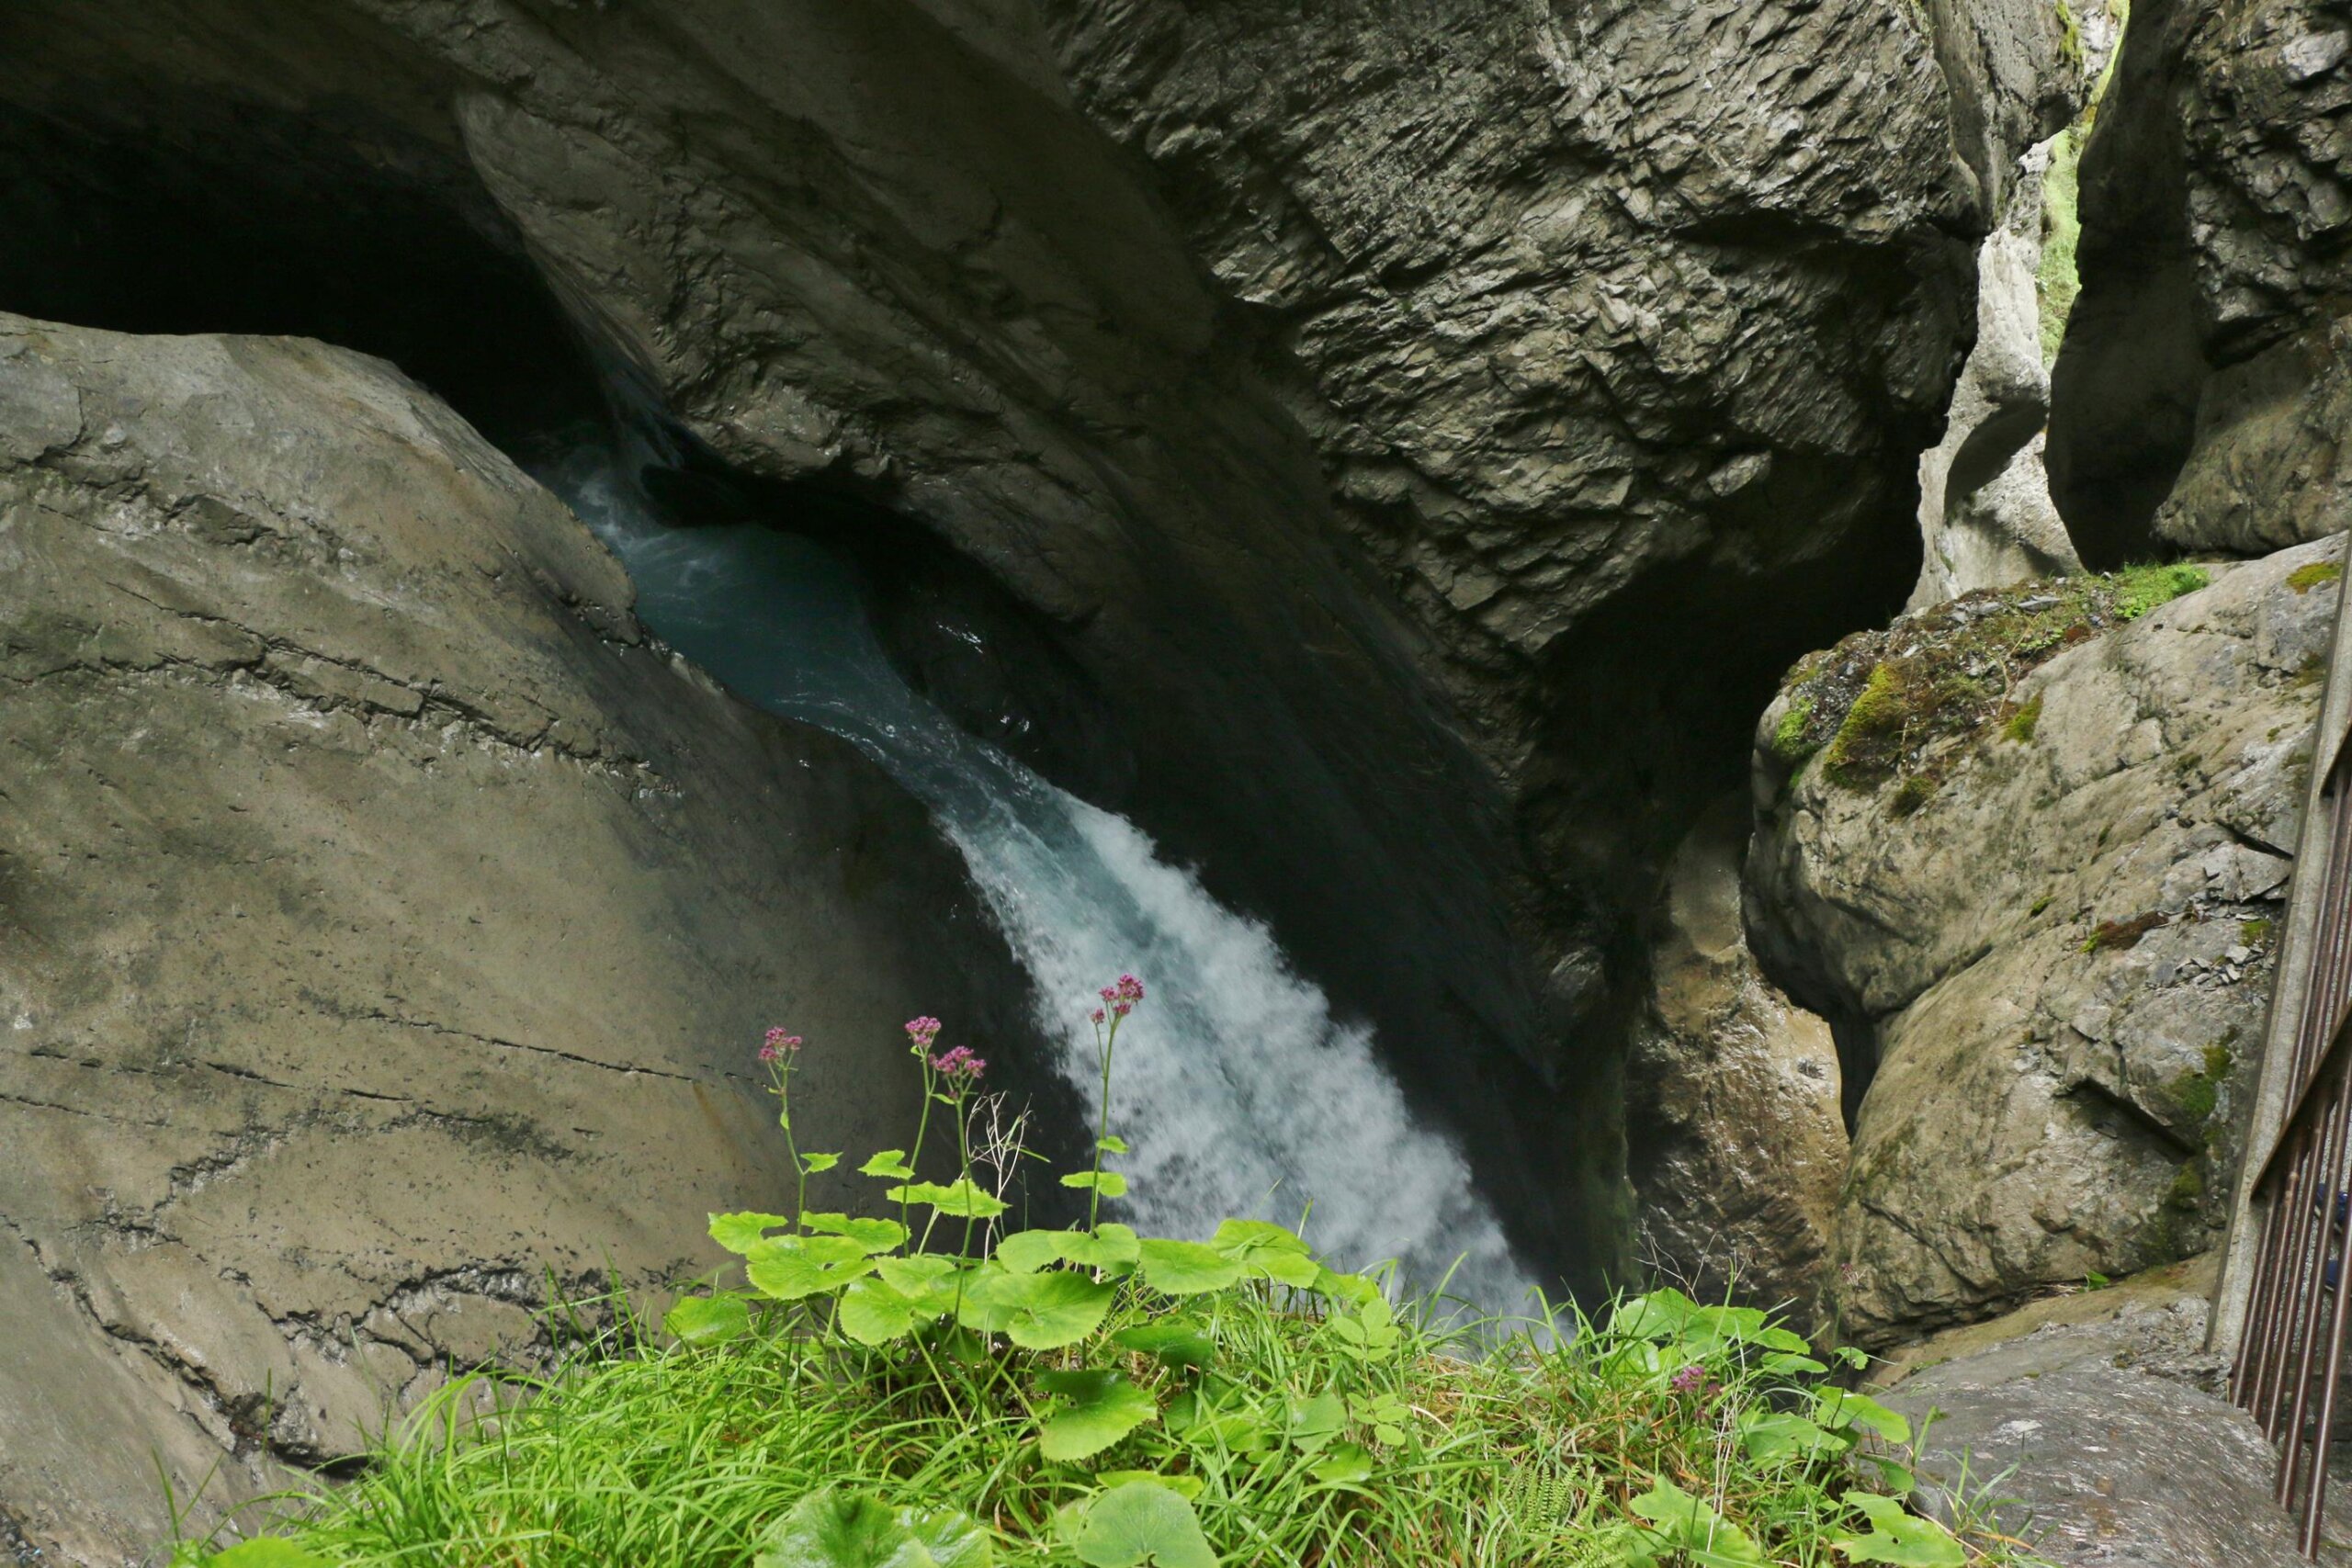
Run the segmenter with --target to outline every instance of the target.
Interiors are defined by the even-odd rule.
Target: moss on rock
[[[1908,800],[1890,807],[1900,815],[1918,808],[1942,781],[1933,752],[1939,743],[1969,735],[1997,718],[2011,739],[2030,740],[2041,712],[2039,694],[2019,705],[2011,696],[2021,680],[2054,655],[2210,583],[2208,572],[2191,564],[2130,567],[2120,571],[2053,580],[2011,589],[1980,591],[1900,618],[1884,630],[1858,633],[1826,652],[1811,655],[1792,669],[1784,686],[1788,701],[1768,745],[1776,759],[1792,767],[1818,751],[1825,774],[1842,788],[1871,792],[1902,776]]]

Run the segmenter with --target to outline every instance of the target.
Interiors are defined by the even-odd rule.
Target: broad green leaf
[[[1032,1273],[1061,1258],[1064,1253],[1063,1238],[1070,1233],[1035,1229],[1006,1235],[997,1244],[992,1255],[1006,1269],[1014,1274]]]
[[[806,1496],[767,1532],[754,1559],[754,1568],[989,1568],[993,1555],[987,1535],[967,1517],[958,1513],[918,1514],[903,1508],[893,1511],[878,1500],[829,1487]]]
[[[836,1291],[873,1269],[874,1264],[857,1243],[845,1237],[817,1235],[775,1238],[760,1244],[747,1255],[747,1275],[752,1286],[776,1300],[793,1301]]]
[[[1149,1237],[1139,1242],[1139,1268],[1145,1282],[1164,1294],[1178,1296],[1203,1293],[1227,1288],[1243,1278],[1242,1265],[1204,1245]]]
[[[1346,1402],[1348,1416],[1360,1426],[1370,1427],[1377,1442],[1393,1448],[1405,1442],[1411,1412],[1402,1398],[1392,1392],[1361,1396],[1351,1396]]]
[[[1369,1479],[1375,1468],[1374,1457],[1368,1450],[1357,1443],[1342,1442],[1331,1446],[1330,1450],[1310,1465],[1310,1472],[1321,1483],[1331,1485],[1358,1485]]]
[[[793,1224],[792,1218],[786,1216],[748,1212],[709,1215],[709,1235],[723,1248],[739,1255],[747,1254],[764,1240],[767,1230],[789,1228]]]
[[[838,1165],[842,1156],[838,1153],[809,1152],[800,1156],[805,1173],[812,1175],[820,1174],[831,1170]]]
[[[1295,1444],[1306,1451],[1314,1452],[1341,1432],[1346,1421],[1346,1406],[1337,1393],[1327,1392],[1304,1400],[1295,1400],[1290,1403],[1285,1424],[1286,1434]]]
[[[1791,1457],[1810,1459],[1826,1449],[1843,1449],[1845,1443],[1814,1422],[1792,1412],[1779,1412],[1753,1406],[1741,1414],[1737,1425],[1738,1436],[1750,1461],[1762,1464]]]
[[[1217,1560],[1202,1531],[1191,1503],[1176,1492],[1153,1481],[1131,1481],[1104,1492],[1085,1505],[1073,1544],[1078,1558],[1091,1568],[1216,1568]]]
[[[1851,1346],[1838,1346],[1830,1353],[1838,1359],[1852,1370],[1860,1371],[1868,1367],[1871,1358],[1867,1352]]]
[[[1130,1152],[1128,1145],[1122,1137],[1114,1134],[1104,1136],[1097,1141],[1096,1147],[1102,1153],[1124,1156]]]
[[[1893,1444],[1903,1445],[1910,1442],[1911,1427],[1905,1416],[1861,1394],[1838,1389],[1817,1390],[1813,1418],[1820,1425],[1834,1431],[1863,1427]]]
[[[284,1539],[274,1537],[257,1537],[205,1558],[206,1568],[329,1568],[324,1560]]]
[[[813,1233],[844,1236],[858,1243],[866,1255],[876,1255],[891,1251],[903,1245],[909,1236],[906,1228],[896,1220],[876,1217],[851,1217],[844,1214],[829,1213],[804,1213],[801,1217],[802,1227]]]
[[[1859,1492],[1847,1493],[1845,1501],[1860,1509],[1871,1528],[1867,1535],[1839,1539],[1832,1544],[1849,1562],[1894,1564],[1898,1568],[1965,1568],[1966,1551],[1942,1525],[1910,1513],[1894,1498]]]
[[[1167,1366],[1205,1368],[1215,1360],[1217,1346],[1199,1324],[1182,1317],[1170,1316],[1119,1331],[1111,1336],[1112,1343],[1121,1348],[1152,1357]]]
[[[1159,1416],[1158,1405],[1150,1394],[1114,1371],[1085,1370],[1043,1373],[1039,1384],[1057,1400],[1057,1406],[1041,1426],[1040,1451],[1047,1461],[1066,1463],[1089,1457],[1114,1444],[1136,1427]]]
[[[921,1294],[903,1293],[875,1277],[854,1280],[841,1295],[837,1319],[842,1331],[857,1342],[870,1346],[887,1343],[907,1337],[920,1325],[933,1321],[948,1310],[949,1301],[939,1301],[927,1291]]]
[[[985,1268],[976,1271],[966,1288],[960,1317],[966,1325],[986,1333],[1001,1333],[1023,1348],[1042,1350],[1058,1348],[1080,1341],[1096,1330],[1116,1294],[1116,1286],[1063,1269],[1020,1276]]]
[[[1283,1227],[1267,1222],[1227,1219],[1222,1222],[1208,1245],[1253,1271],[1298,1289],[1313,1288],[1323,1270],[1301,1238]]]
[[[1220,1449],[1243,1454],[1264,1451],[1272,1442],[1265,1423],[1254,1409],[1227,1406],[1197,1391],[1188,1391],[1170,1402],[1165,1419],[1170,1431],[1182,1438],[1195,1458],[1208,1458]]]
[[[1099,1172],[1090,1171],[1070,1173],[1060,1178],[1060,1184],[1067,1188],[1095,1190],[1101,1197],[1114,1199],[1125,1196],[1128,1190],[1126,1179],[1120,1172],[1105,1170]]]
[[[748,1306],[742,1297],[730,1292],[707,1297],[691,1296],[681,1299],[663,1318],[664,1327],[681,1341],[696,1347],[717,1345],[740,1337],[750,1329]]]
[[[901,1508],[898,1517],[910,1533],[914,1543],[928,1553],[928,1561],[938,1568],[991,1568],[995,1556],[989,1534],[966,1514],[953,1510],[923,1515]],[[920,1568],[920,1564],[903,1564],[894,1560],[887,1568]]]
[[[958,1266],[953,1258],[934,1254],[919,1254],[910,1257],[876,1258],[875,1266],[875,1274],[894,1290],[911,1295],[922,1293],[955,1272]]]
[[[907,1163],[904,1150],[889,1149],[876,1153],[859,1167],[860,1173],[869,1177],[896,1179],[902,1181],[913,1179],[917,1172]]]
[[[1124,1224],[1105,1222],[1091,1235],[1084,1232],[1065,1233],[1061,1256],[1081,1267],[1114,1270],[1130,1269],[1139,1257],[1139,1242],[1135,1231]]]
[[[1311,1289],[1328,1298],[1361,1306],[1382,1295],[1377,1282],[1360,1275],[1336,1272],[1325,1267],[1319,1269]]]
[[[1610,1334],[1639,1338],[1668,1337],[1679,1335],[1699,1307],[1680,1291],[1667,1288],[1621,1303],[1611,1314],[1607,1330]]]
[[[1792,1353],[1771,1353],[1762,1358],[1758,1363],[1760,1371],[1771,1376],[1819,1376],[1829,1371],[1825,1364],[1808,1356]]]
[[[1739,1528],[1722,1518],[1705,1500],[1688,1494],[1661,1475],[1655,1477],[1652,1488],[1629,1505],[1634,1513],[1652,1525],[1650,1533],[1660,1546],[1682,1551],[1699,1568],[1765,1568],[1765,1560],[1757,1545]]]
[[[959,1177],[955,1182],[944,1185],[921,1181],[887,1190],[885,1197],[891,1201],[925,1204],[944,1214],[961,1218],[991,1219],[1005,1213],[1008,1205],[977,1187],[968,1178]]]
[[[1197,1499],[1204,1485],[1200,1476],[1189,1474],[1169,1475],[1148,1471],[1132,1470],[1113,1470],[1097,1472],[1095,1481],[1104,1488],[1115,1487],[1130,1482],[1143,1482],[1166,1487],[1188,1500]]]

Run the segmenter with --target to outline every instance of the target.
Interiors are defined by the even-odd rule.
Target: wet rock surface
[[[856,1148],[899,1141],[918,1101],[895,1025],[918,1002],[976,1034],[1015,1036],[1022,982],[922,812],[844,745],[748,711],[642,636],[620,568],[577,521],[437,400],[383,364],[311,342],[133,337],[0,320],[0,1517],[51,1562],[138,1560],[167,1533],[164,1483],[212,1511],[360,1446],[386,1413],[460,1366],[538,1354],[548,1288],[593,1296],[609,1276],[639,1289],[708,1265],[707,1211],[773,1203],[790,1182],[750,1055],[764,1024],[786,1021],[809,1039],[799,1111],[804,1146]]]
[[[1770,974],[1840,1026],[1848,1070],[1870,1073],[1835,1229],[1833,1287],[1848,1330],[1871,1343],[1994,1312],[2041,1288],[2126,1273],[2211,1246],[2267,995],[2271,931],[2293,852],[2318,688],[2340,577],[2340,546],[2331,541],[2212,572],[2211,585],[2083,639],[2018,681],[2003,706],[1880,769],[1863,734],[1934,734],[1932,711],[1905,716],[1904,701],[1946,700],[1957,668],[1937,682],[1875,694],[1860,680],[1929,635],[1910,620],[1869,638],[1841,734],[1790,768],[1785,695],[1759,728],[1758,829],[1748,863],[1748,935]],[[1965,639],[1964,613],[1991,615],[2005,600],[1943,610],[1940,637]]]

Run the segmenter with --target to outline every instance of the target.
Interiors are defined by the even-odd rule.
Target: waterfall
[[[1453,1269],[1448,1292],[1493,1311],[1523,1308],[1529,1283],[1457,1147],[1417,1121],[1363,1027],[1335,1020],[1324,993],[1292,969],[1267,927],[1222,907],[1130,822],[1074,797],[958,728],[906,684],[873,633],[853,569],[819,544],[752,523],[675,529],[658,521],[610,449],[579,448],[541,476],[621,558],[639,591],[638,613],[653,632],[748,702],[849,739],[924,802],[957,850],[1017,958],[1035,979],[1056,1064],[1095,1114],[1101,1108],[1090,1008],[1096,987],[1130,969],[1150,987],[1149,1000],[1121,1032],[1109,1124],[1128,1141],[1131,1195],[1110,1207],[1146,1234],[1199,1237],[1227,1215],[1299,1222],[1320,1253],[1346,1269],[1397,1258],[1408,1280],[1426,1289]]]

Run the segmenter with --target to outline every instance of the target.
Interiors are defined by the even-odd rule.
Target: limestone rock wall
[[[1905,718],[1871,683],[1831,711],[1792,717],[1800,702],[1831,703],[1840,660],[1860,673],[1950,645],[1953,670],[1990,678],[1995,660],[1966,651],[1971,622],[2058,604],[2064,583],[1965,599],[1864,637],[1804,669],[1758,729],[1758,832],[1748,863],[1747,933],[1773,976],[1853,1035],[1848,1055],[1871,1070],[1834,1228],[1832,1289],[1845,1328],[1871,1342],[1987,1314],[2043,1289],[2144,1268],[2212,1245],[2266,1002],[2271,923],[2291,865],[2323,663],[2340,588],[2342,542],[2327,540],[2211,573],[2212,584],[2127,620],[2085,625],[1978,724],[1944,735],[1931,708]],[[1871,728],[1910,748],[1902,765],[1873,771],[1862,737]],[[1804,741],[1834,727],[1841,735],[1807,752]]]
[[[216,337],[136,339],[0,316],[0,1524],[51,1562],[141,1561],[167,1533],[164,1480],[209,1511],[280,1483],[278,1468],[353,1452],[389,1408],[435,1385],[446,1365],[533,1354],[547,1283],[593,1294],[612,1270],[639,1289],[708,1265],[707,1211],[789,1199],[788,1174],[750,1054],[765,1024],[786,1021],[809,1040],[798,1111],[804,1147],[901,1144],[918,1100],[895,1023],[919,1008],[1001,1042],[1019,1023],[986,1010],[1022,983],[923,813],[845,746],[745,709],[643,637],[619,566],[573,517],[430,395],[381,363],[314,343]]]
[[[2157,0],[2136,6],[2113,86],[2083,164],[2083,296],[2054,373],[2060,407],[2052,430],[2052,476],[2060,504],[2092,564],[2110,564],[2154,546],[2256,553],[2341,530],[2352,522],[2336,469],[2343,355],[2336,322],[2352,260],[2352,11],[2332,0],[2256,5],[2232,0]]]

